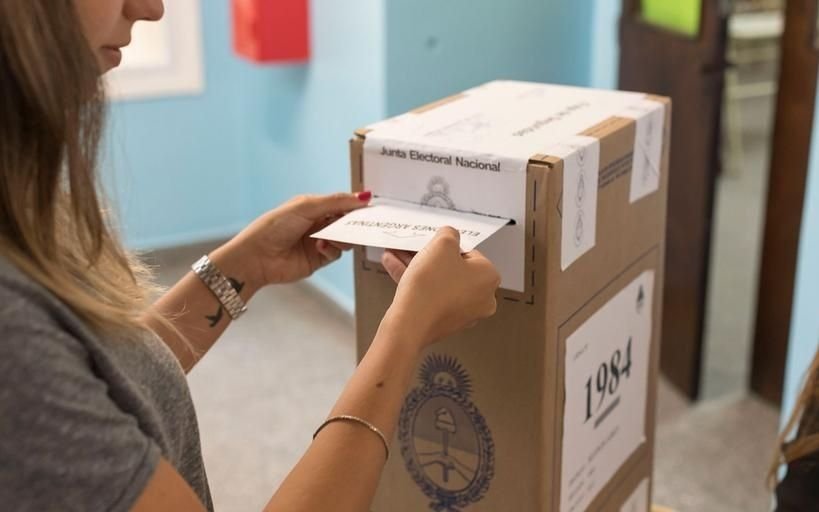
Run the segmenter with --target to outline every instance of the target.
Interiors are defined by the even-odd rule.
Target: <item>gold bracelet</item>
[[[365,427],[376,434],[382,442],[385,450],[386,458],[388,460],[390,456],[390,448],[387,439],[381,431],[371,423],[361,418],[350,415],[338,415],[328,419],[320,425],[313,435],[314,440],[322,430],[331,423],[336,422],[343,421],[357,423]]]

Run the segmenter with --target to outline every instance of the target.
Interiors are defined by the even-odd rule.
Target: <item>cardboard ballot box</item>
[[[356,132],[350,146],[353,190],[371,189],[376,196],[515,220],[477,247],[497,265],[502,277],[496,316],[429,348],[404,403],[393,449],[372,508],[373,512],[464,511],[528,511],[648,510],[653,451],[663,269],[670,116],[670,100],[647,95],[516,82],[493,82]],[[377,250],[356,249],[355,276],[358,353],[363,357],[394,294],[395,286],[380,265]],[[391,233],[398,237],[413,235],[411,224],[406,232]]]

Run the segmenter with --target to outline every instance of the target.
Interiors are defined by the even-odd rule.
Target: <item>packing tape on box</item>
[[[623,110],[619,116],[634,119],[636,123],[629,201],[632,203],[658,190],[660,181],[665,124],[665,104],[646,98],[641,101]]]
[[[380,197],[512,219],[516,221],[481,244],[480,249],[498,268],[502,278],[502,287],[513,291],[524,291],[526,192],[526,167],[534,154],[550,153],[565,159],[563,204],[569,211],[563,217],[561,267],[563,271],[594,246],[596,234],[596,200],[600,153],[599,142],[576,134],[618,115],[635,119],[638,125],[630,200],[634,202],[658,189],[664,113],[661,103],[647,100],[645,94],[497,80],[469,90],[432,107],[408,113],[371,125],[364,141],[363,168],[363,185]],[[368,259],[377,257],[377,251],[367,250]]]
[[[594,247],[596,240],[597,198],[600,163],[600,141],[594,137],[575,135],[568,138],[560,144],[549,149],[546,153],[563,159],[562,216],[561,255],[561,270],[565,270],[582,255]]]

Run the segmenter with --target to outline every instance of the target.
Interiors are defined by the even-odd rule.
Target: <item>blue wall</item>
[[[311,1],[313,57],[303,66],[255,66],[232,55],[229,1],[202,1],[205,45],[206,91],[202,96],[115,104],[112,111],[108,161],[115,170],[111,179],[127,242],[132,248],[151,249],[231,236],[261,213],[300,193],[325,193],[349,189],[347,141],[355,128],[495,78],[532,80],[585,85],[613,83],[610,40],[616,32],[616,11],[606,6],[606,0],[510,0],[503,2],[488,0],[361,0],[352,3],[333,0]],[[348,257],[316,275],[312,281],[342,305],[352,310],[352,271]]]
[[[253,185],[249,198],[253,217],[298,194],[309,193],[321,194],[350,190],[348,142],[354,130],[384,117],[385,104],[382,0],[358,0],[352,3],[333,0],[312,0],[311,5],[313,56],[306,66],[254,68],[241,87],[243,136],[240,145],[243,167],[251,170],[250,180]],[[316,274],[312,281],[349,311],[353,309],[352,261],[349,256]]]
[[[232,53],[229,4],[225,1],[203,1],[204,47],[207,92],[201,96],[114,104],[109,138],[109,162],[116,172],[111,180],[127,244],[137,249],[151,249],[231,236],[261,213],[298,194],[349,190],[347,142],[354,129],[384,117],[382,0],[361,0],[351,4],[328,0],[312,0],[313,57],[307,66],[257,66],[240,60]],[[349,257],[314,276],[314,282],[344,306],[352,310],[352,283]]]
[[[108,136],[108,168],[114,170],[109,175],[115,194],[127,244],[134,247],[147,249],[223,237],[236,231],[248,218],[249,171],[240,163],[239,98],[236,87],[247,77],[247,70],[231,55],[227,2],[204,2],[203,24],[207,90],[204,95],[160,100],[117,103],[113,105]]]
[[[622,2],[609,0],[594,0],[594,7],[592,16],[591,39],[591,57],[589,63],[589,85],[596,88],[609,89],[616,89],[619,75],[619,20],[622,8]]]
[[[589,54],[591,50],[591,17],[593,0],[554,1],[532,0],[450,0],[443,2],[432,0],[388,0],[386,8],[387,30],[387,113],[393,115],[494,79],[515,79],[584,85],[589,83]]]
[[[803,382],[806,370],[819,347],[819,108],[814,113],[814,123],[812,135],[812,144],[801,231],[793,311],[786,372],[782,417],[783,423],[787,419]]]

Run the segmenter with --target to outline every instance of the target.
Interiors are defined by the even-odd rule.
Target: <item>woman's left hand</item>
[[[257,265],[253,273],[259,286],[291,282],[310,276],[313,272],[339,258],[343,250],[347,250],[351,246],[310,238],[311,235],[348,212],[367,206],[371,197],[369,192],[356,193],[340,193],[324,196],[300,196],[261,216],[227,244],[240,254],[247,265]]]

